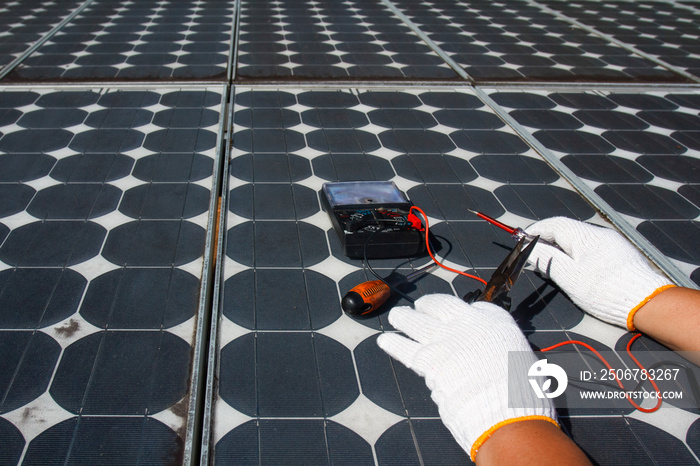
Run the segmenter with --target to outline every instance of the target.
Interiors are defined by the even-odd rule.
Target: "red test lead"
[[[508,226],[485,214],[469,209],[467,209],[471,212],[490,223],[504,230],[510,234],[518,239],[524,234],[523,230],[519,228],[518,229]]]
[[[527,241],[533,241],[535,237],[527,233],[521,228],[518,227],[516,228],[509,226],[483,213],[468,209],[468,210],[484,220],[502,229],[510,234],[514,239],[519,240],[525,237]],[[542,243],[558,248],[556,249],[561,249],[558,245],[540,238],[538,243]]]

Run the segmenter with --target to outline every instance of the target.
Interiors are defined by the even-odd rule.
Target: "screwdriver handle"
[[[341,306],[344,311],[351,315],[364,315],[378,309],[391,296],[391,289],[382,280],[375,280],[362,283],[351,289],[343,298],[341,302]]]

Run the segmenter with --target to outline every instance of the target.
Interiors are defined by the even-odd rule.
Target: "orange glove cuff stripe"
[[[508,419],[501,422],[493,426],[481,435],[472,446],[470,454],[472,462],[475,462],[476,455],[480,447],[500,428],[516,422],[532,420],[542,420],[547,421],[559,427],[559,424],[554,420],[548,416],[536,415],[529,415],[531,416],[526,416]]]
[[[630,311],[627,318],[627,329],[630,331],[634,331],[637,329],[634,325],[634,317],[638,310],[640,309],[648,302],[656,296],[667,289],[672,288],[677,286],[673,284],[669,284],[658,288]]]

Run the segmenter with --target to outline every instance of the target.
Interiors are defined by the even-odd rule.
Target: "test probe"
[[[466,209],[479,217],[497,227],[502,229],[511,235],[514,239],[519,240],[524,238],[529,242],[535,241],[535,236],[529,234],[519,227],[512,227],[505,224],[481,212],[478,212],[470,209]],[[540,238],[538,243],[544,244],[561,249],[558,245]]]

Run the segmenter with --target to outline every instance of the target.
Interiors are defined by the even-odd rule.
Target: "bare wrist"
[[[700,333],[700,291],[688,288],[678,287],[673,287],[660,292],[640,308],[634,316],[634,327],[639,331],[653,338],[664,345],[673,350],[695,352],[700,351],[700,338],[696,338]]]

